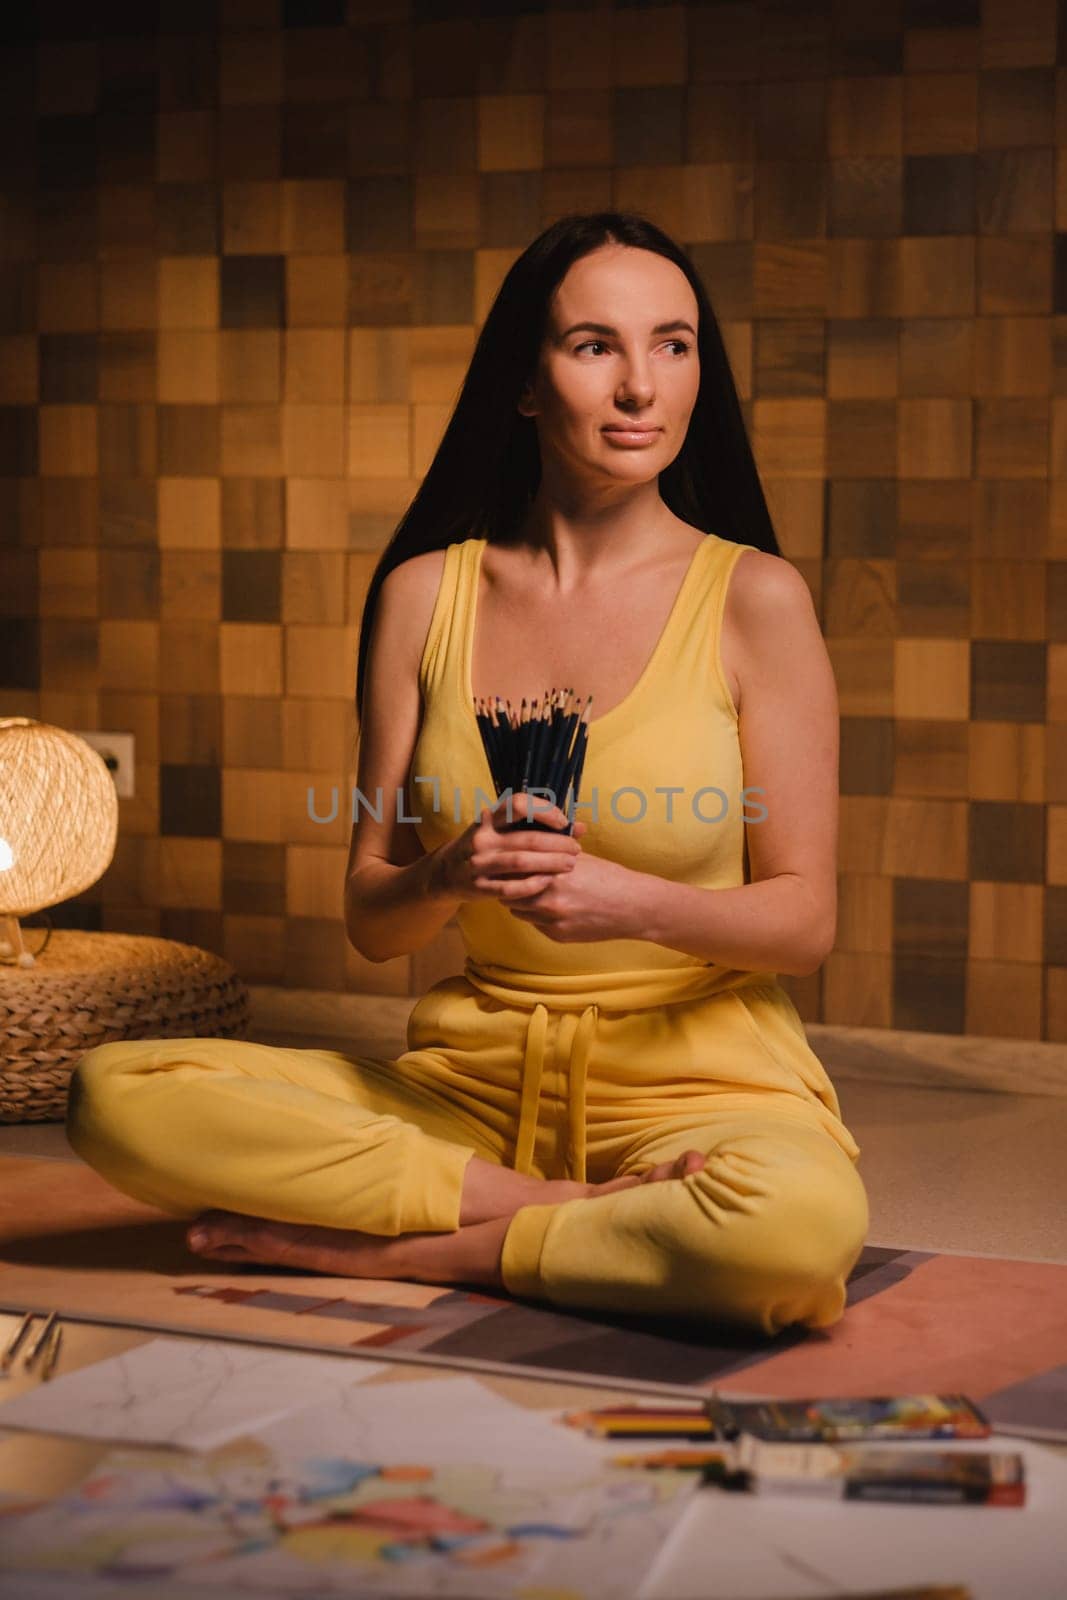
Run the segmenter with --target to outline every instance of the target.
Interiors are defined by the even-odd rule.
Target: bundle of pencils
[[[509,702],[495,696],[495,704],[475,697],[475,713],[498,799],[506,791],[538,793],[547,805],[551,801],[569,814],[570,792],[576,805],[586,751],[591,695],[580,713],[573,689],[547,691],[542,701],[523,699],[517,714]],[[542,822],[518,817],[508,827],[529,827],[548,832],[562,831]],[[573,820],[564,831],[573,834]]]

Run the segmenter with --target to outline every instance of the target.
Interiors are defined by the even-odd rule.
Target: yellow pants
[[[577,1176],[596,1182],[645,1170],[695,1147],[707,1155],[703,1171],[588,1199],[524,1206],[512,1217],[504,1242],[500,1268],[508,1291],[559,1307],[667,1313],[738,1322],[770,1334],[794,1322],[825,1328],[844,1312],[847,1277],[862,1248],[869,1221],[867,1198],[853,1159],[817,1118],[799,1094],[669,1074],[663,1062],[694,1066],[696,1046],[685,1044],[711,1001],[613,1015],[508,1007],[456,978],[436,985],[411,1014],[408,1051],[395,1061],[202,1037],[109,1042],[88,1051],[72,1076],[67,1130],[73,1148],[118,1189],[180,1217],[212,1208],[390,1236],[457,1229],[465,1169],[472,1155],[546,1178]],[[738,1057],[752,1034],[735,1001],[716,1012],[716,1026]],[[521,1096],[515,1093],[516,1057],[523,1066]]]

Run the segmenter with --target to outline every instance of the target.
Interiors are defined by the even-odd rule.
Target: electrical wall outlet
[[[92,731],[75,731],[75,736],[81,738],[101,755],[113,776],[118,797],[130,797],[134,796],[134,735],[127,733],[112,733]]]

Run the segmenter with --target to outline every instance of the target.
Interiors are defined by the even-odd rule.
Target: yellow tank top
[[[738,721],[720,660],[719,641],[728,577],[743,550],[757,548],[706,534],[691,561],[658,642],[636,685],[620,703],[590,721],[587,750],[575,815],[589,825],[581,849],[639,871],[700,887],[729,888],[748,882],[744,821],[759,816],[760,794],[744,791]],[[473,708],[471,660],[481,560],[487,539],[473,538],[449,545],[420,669],[423,716],[409,775],[408,803],[422,847],[429,851],[461,833],[496,796]],[[719,967],[651,941],[624,939],[561,944],[512,914],[500,902],[463,902],[456,916],[468,955],[477,967],[497,967],[531,975],[677,973],[676,997],[770,979],[773,975]],[[584,703],[582,684],[573,685],[580,702]]]
[[[721,663],[720,634],[729,576],[746,545],[706,534],[691,561],[659,639],[635,686],[620,704],[591,720],[576,815],[588,824],[581,850],[666,879],[712,889],[737,887],[749,881],[744,821],[760,819],[761,793],[745,789],[736,712]],[[754,1089],[776,1105],[816,1119],[854,1160],[859,1148],[842,1121],[835,1088],[808,1043],[797,1010],[772,971],[733,969],[639,938],[561,944],[492,899],[462,902],[456,914],[465,948],[466,983],[507,1006],[528,1012],[519,1078],[521,1101],[516,1170],[530,1171],[546,1048],[549,1009],[573,1014],[567,1050],[574,1172],[584,1178],[586,1077],[601,1010],[652,1009],[730,991],[744,1014],[752,1051],[728,1064],[739,1089]],[[496,797],[472,702],[471,657],[484,537],[449,544],[419,672],[423,712],[407,783],[408,814],[427,852],[462,833]],[[433,989],[413,1008],[408,1029],[412,1049],[420,1015],[434,1006]],[[718,1078],[711,1052],[708,1076]]]

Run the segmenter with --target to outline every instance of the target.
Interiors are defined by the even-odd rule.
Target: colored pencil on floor
[[[35,1313],[27,1312],[22,1315],[20,1321],[0,1353],[0,1372],[7,1373],[11,1366],[31,1326]]]
[[[52,1329],[45,1347],[44,1356],[41,1371],[41,1380],[48,1380],[51,1376],[57,1362],[63,1329],[61,1324],[57,1322]]]
[[[53,1327],[58,1319],[59,1311],[53,1311],[48,1314],[44,1324],[27,1350],[24,1357],[24,1367],[30,1367],[43,1348]]]

